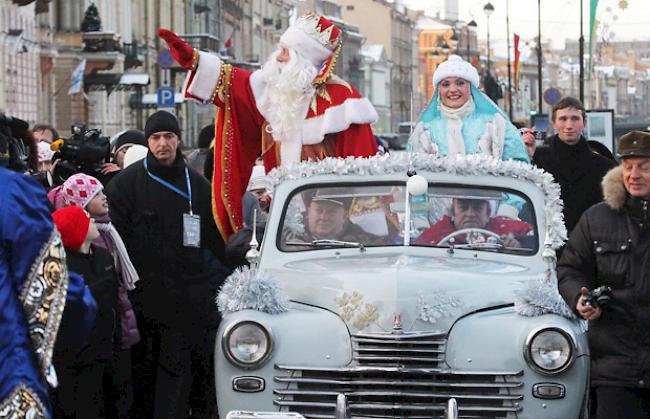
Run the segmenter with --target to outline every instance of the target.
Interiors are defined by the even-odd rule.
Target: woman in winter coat
[[[512,159],[528,162],[530,161],[518,131],[493,101],[479,90],[479,77],[477,69],[457,55],[451,55],[448,60],[438,65],[433,77],[435,93],[416,126],[409,140],[409,148],[417,152],[423,152],[439,156],[452,156],[458,154],[486,154],[502,160]]]
[[[139,278],[136,271],[131,262],[122,240],[110,220],[107,199],[103,192],[103,185],[94,177],[81,173],[69,177],[60,188],[59,194],[62,198],[63,203],[68,206],[77,206],[86,210],[96,222],[100,236],[92,243],[107,250],[113,258],[115,268],[120,280],[118,284],[118,300],[119,322],[121,337],[120,341],[116,343],[114,362],[113,388],[118,416],[127,416],[132,399],[131,372],[131,361],[130,348],[140,340],[135,314],[128,296],[128,291],[133,290]]]

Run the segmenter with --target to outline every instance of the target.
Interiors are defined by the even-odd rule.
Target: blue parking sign
[[[175,107],[175,89],[171,87],[162,87],[157,89],[157,107],[161,108],[162,107]]]

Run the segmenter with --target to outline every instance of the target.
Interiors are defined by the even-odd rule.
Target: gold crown
[[[309,13],[302,16],[296,22],[295,26],[303,31],[308,35],[316,39],[327,48],[331,50],[337,46],[340,40],[338,37],[331,41],[332,33],[335,27],[333,23],[326,29],[324,31],[320,23],[320,16],[314,13]]]

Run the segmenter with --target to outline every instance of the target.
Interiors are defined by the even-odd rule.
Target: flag
[[[592,61],[593,49],[595,44],[594,33],[596,29],[596,13],[598,5],[598,0],[590,0],[590,28],[589,51],[589,60],[588,71],[591,75],[592,67]]]
[[[224,47],[225,49],[229,49],[233,47],[233,39],[235,34],[236,28],[236,26],[233,26],[233,29],[229,38],[228,37],[224,43]]]
[[[519,49],[520,36],[514,33],[514,53],[513,72],[514,76],[515,92],[518,92],[519,83],[520,63],[520,58],[521,52]]]
[[[80,92],[82,87],[83,82],[83,78],[86,64],[86,59],[83,59],[75,69],[72,74],[71,78],[72,80],[68,93],[70,95],[76,94]]]

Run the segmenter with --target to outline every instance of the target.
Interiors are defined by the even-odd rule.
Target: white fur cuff
[[[186,92],[205,101],[210,99],[216,87],[220,74],[222,62],[216,55],[199,51],[199,62],[194,77],[189,85],[186,84]]]

